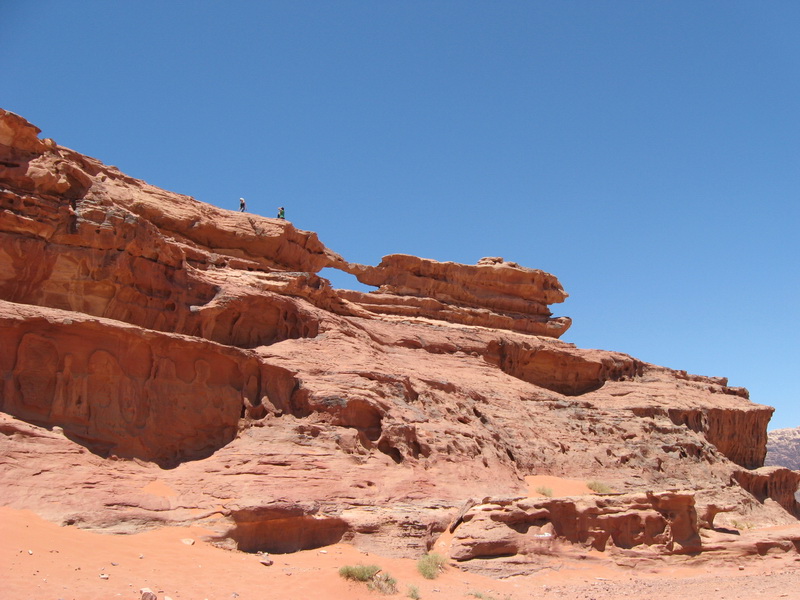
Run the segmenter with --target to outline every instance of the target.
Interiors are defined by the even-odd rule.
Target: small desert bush
[[[355,566],[344,566],[339,569],[339,575],[344,578],[347,579],[364,582],[369,581],[380,572],[380,568],[375,565],[357,565]]]
[[[541,487],[537,487],[535,491],[540,494],[547,497],[551,497],[553,496],[553,492],[551,488],[543,486],[539,486]]]
[[[379,592],[385,595],[388,595],[397,593],[396,581],[392,576],[387,573],[380,573],[373,576],[371,580],[367,584],[368,589]]]
[[[409,584],[408,589],[407,597],[412,599],[413,600],[420,600],[421,597],[419,591],[417,587]]]
[[[473,591],[468,593],[469,596],[472,596],[480,600],[497,600],[493,596],[481,593],[482,592]],[[505,596],[504,600],[511,600],[511,596]]]
[[[421,575],[427,579],[435,579],[444,568],[446,561],[444,557],[436,553],[429,553],[431,554],[426,554],[417,561],[417,568]]]
[[[396,580],[387,573],[381,573],[380,567],[373,565],[358,565],[354,566],[344,566],[339,569],[339,575],[343,578],[356,581],[367,582],[367,586],[370,590],[377,591],[384,594],[393,594],[397,593]]]
[[[593,480],[586,483],[587,487],[594,492],[602,494],[611,493],[612,489],[606,484],[599,481]]]

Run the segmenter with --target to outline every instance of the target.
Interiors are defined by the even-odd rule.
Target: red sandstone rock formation
[[[603,551],[609,546],[626,549],[646,544],[663,553],[686,553],[701,550],[701,544],[694,496],[689,493],[664,492],[656,493],[649,493],[578,498],[546,498],[488,499],[466,510],[456,528],[451,556],[458,561],[497,556],[551,552],[556,540],[564,540]]]
[[[752,403],[744,389],[728,387],[725,378],[700,377],[651,365],[621,353],[581,349],[558,340],[570,319],[552,317],[548,306],[567,297],[554,276],[493,258],[472,267],[393,254],[376,267],[349,264],[310,234],[284,221],[224,210],[154,187],[45,139],[26,120],[5,111],[0,112],[0,440],[0,501],[64,522],[120,531],[167,523],[201,522],[241,549],[285,552],[348,539],[362,546],[408,555],[428,549],[455,523],[453,557],[463,560],[500,552],[534,553],[544,532],[566,544],[611,548],[664,547],[668,552],[705,549],[697,533],[745,515],[749,523],[794,523],[791,472],[762,470],[771,408]],[[533,501],[519,497],[530,473],[605,481],[623,496]],[[349,271],[380,290],[369,294],[335,290],[315,273],[326,266]],[[488,498],[483,504],[459,516],[459,507],[470,497]]]
[[[361,283],[380,287],[377,293],[364,294],[351,291],[341,293],[345,298],[357,302],[374,313],[420,318],[424,317],[462,324],[505,329],[557,338],[566,331],[572,322],[568,317],[552,318],[547,305],[564,301],[567,296],[556,278],[542,271],[525,268],[501,258],[484,258],[475,266],[441,262],[405,255],[389,255],[376,267],[353,264],[346,265],[344,269],[357,277]]]

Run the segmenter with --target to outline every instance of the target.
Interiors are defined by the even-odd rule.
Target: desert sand
[[[74,600],[139,599],[147,588],[160,598],[217,600],[235,598],[242,600],[303,599],[333,600],[338,599],[363,600],[383,597],[380,593],[368,590],[365,584],[345,580],[337,573],[343,565],[374,564],[397,579],[397,597],[408,597],[415,588],[420,598],[443,600],[477,598],[507,600],[541,598],[622,600],[631,598],[667,600],[704,597],[711,599],[800,598],[800,560],[793,554],[782,553],[721,565],[688,559],[681,565],[644,562],[622,568],[601,553],[590,553],[583,559],[566,557],[549,568],[524,576],[498,580],[459,570],[453,562],[434,580],[425,579],[417,570],[416,561],[365,553],[346,543],[293,553],[268,555],[274,564],[261,564],[266,556],[218,548],[206,539],[212,532],[196,527],[167,527],[130,535],[96,533],[44,521],[31,511],[0,508],[0,598],[5,600],[52,599]],[[577,493],[585,483],[553,477],[529,477],[531,489],[548,487],[556,494]]]

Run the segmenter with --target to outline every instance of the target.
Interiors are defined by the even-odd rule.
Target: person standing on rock
[[[240,196],[240,201],[239,205],[240,205],[239,211],[241,212],[245,212],[246,208],[246,204],[244,198],[241,198]]]
[[[280,219],[285,219],[285,211],[284,207],[279,207],[278,209],[278,213],[277,218]]]

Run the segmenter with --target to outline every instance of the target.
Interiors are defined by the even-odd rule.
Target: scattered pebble
[[[105,574],[100,574],[99,576],[100,578],[105,580],[109,579],[109,575]]]
[[[259,561],[262,565],[269,566],[274,565],[273,560],[267,557],[262,557]]]
[[[190,545],[190,546],[195,544],[195,540],[194,540],[190,538],[185,538],[181,540],[183,544]]]
[[[33,551],[29,549],[28,552],[29,555],[32,555],[33,553]]]
[[[140,590],[142,594],[141,596],[141,600],[158,600],[157,595],[148,588],[143,588]]]

